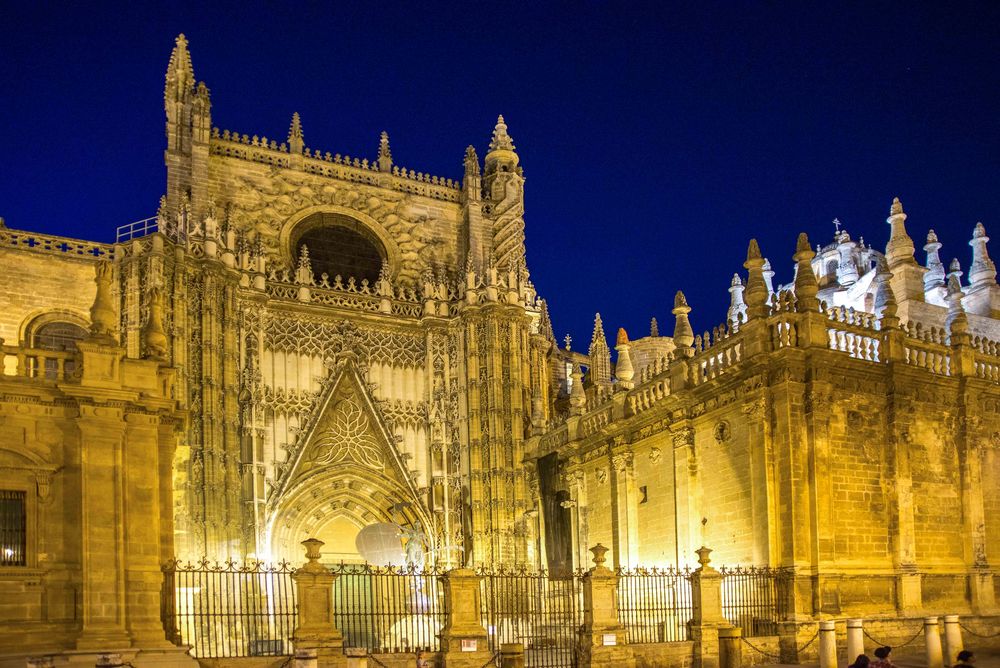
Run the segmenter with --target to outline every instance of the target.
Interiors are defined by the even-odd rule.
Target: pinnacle
[[[755,260],[759,260],[762,256],[760,248],[756,239],[751,239],[748,246],[747,255],[747,261]]]
[[[592,338],[591,346],[602,343],[606,345],[606,340],[600,313],[595,314],[594,328]]]
[[[890,215],[899,215],[904,213],[903,207],[898,197],[894,197],[891,207],[890,211]]]
[[[188,41],[182,32],[175,40],[175,45],[171,52],[166,75],[168,89],[171,85],[176,86],[178,92],[188,91],[193,88],[195,82],[192,63],[188,47]]]
[[[926,241],[928,244],[933,243],[938,243],[938,238],[934,230],[930,229],[927,235]]]
[[[796,249],[796,254],[807,252],[805,253],[811,252],[811,246],[807,234],[804,232],[802,232],[798,235]]]
[[[303,135],[300,116],[298,112],[294,112],[291,121],[288,138],[290,140],[294,138],[297,139],[302,139]]]
[[[735,287],[740,286],[741,288],[743,284],[741,278],[738,273],[734,273],[731,283],[731,287]]]
[[[513,142],[507,131],[507,126],[501,113],[498,117],[489,147],[490,151],[501,150],[514,151],[515,149]]]
[[[388,161],[390,166],[392,157],[389,140],[389,136],[387,131],[382,131],[380,135],[378,154],[378,158],[381,164],[383,162]]]
[[[981,221],[977,223],[974,229],[973,236],[974,239],[979,238],[986,236],[986,231],[984,226]]]
[[[624,345],[629,343],[629,339],[626,330],[620,327],[617,333],[616,346]]]
[[[674,308],[689,307],[685,296],[682,291],[678,290],[675,296],[674,304]]]

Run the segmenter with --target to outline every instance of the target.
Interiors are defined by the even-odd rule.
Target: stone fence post
[[[594,566],[583,577],[584,620],[579,632],[577,645],[580,668],[611,666],[618,668],[634,668],[635,662],[631,647],[627,645],[625,630],[619,622],[617,604],[617,575],[604,565],[607,548],[599,544],[591,548]]]
[[[343,652],[343,638],[341,633],[336,627],[333,616],[333,584],[338,577],[318,562],[321,556],[320,549],[324,543],[316,539],[307,539],[301,543],[306,549],[307,563],[291,575],[296,587],[298,616],[298,624],[293,633],[292,640],[297,654],[301,650],[313,650],[320,666],[343,666],[346,662]]]
[[[721,668],[742,668],[742,629],[739,627],[724,627],[719,629],[720,657],[720,662]]]
[[[711,549],[703,546],[697,551],[700,566],[691,575],[692,607],[691,639],[694,644],[693,668],[718,668],[720,652],[719,643],[719,629],[728,625],[722,614],[721,595],[722,574],[710,566],[710,557]]]
[[[490,660],[491,656],[488,644],[488,634],[481,621],[481,604],[480,577],[471,569],[460,568],[449,571],[443,576],[446,608],[448,615],[446,623],[440,634],[442,664],[447,668],[480,668]]]
[[[944,625],[944,654],[943,661],[945,666],[950,666],[957,662],[957,654],[964,649],[961,629],[958,615],[947,615],[943,617]]]

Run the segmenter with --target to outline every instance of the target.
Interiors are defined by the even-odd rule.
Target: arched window
[[[386,255],[384,248],[375,235],[357,221],[342,215],[319,213],[307,218],[301,226],[302,232],[295,239],[293,246],[295,258],[299,257],[303,246],[307,246],[314,275],[319,279],[325,272],[331,282],[338,274],[346,283],[351,276],[360,284],[364,278],[372,285],[377,280]]]
[[[43,350],[61,352],[75,352],[77,348],[77,343],[85,338],[88,333],[83,327],[74,323],[56,320],[45,322],[33,330],[31,338],[31,347]],[[46,360],[44,375],[46,379],[54,380],[58,379],[58,361],[54,359]],[[69,375],[75,369],[75,363],[71,360],[66,360],[64,368],[65,375]]]

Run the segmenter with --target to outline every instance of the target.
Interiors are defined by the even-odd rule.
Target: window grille
[[[26,491],[0,490],[0,566],[26,566],[27,533],[26,526]]]

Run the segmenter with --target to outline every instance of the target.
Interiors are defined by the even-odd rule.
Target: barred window
[[[26,566],[27,533],[26,510],[26,491],[0,490],[0,566]]]

